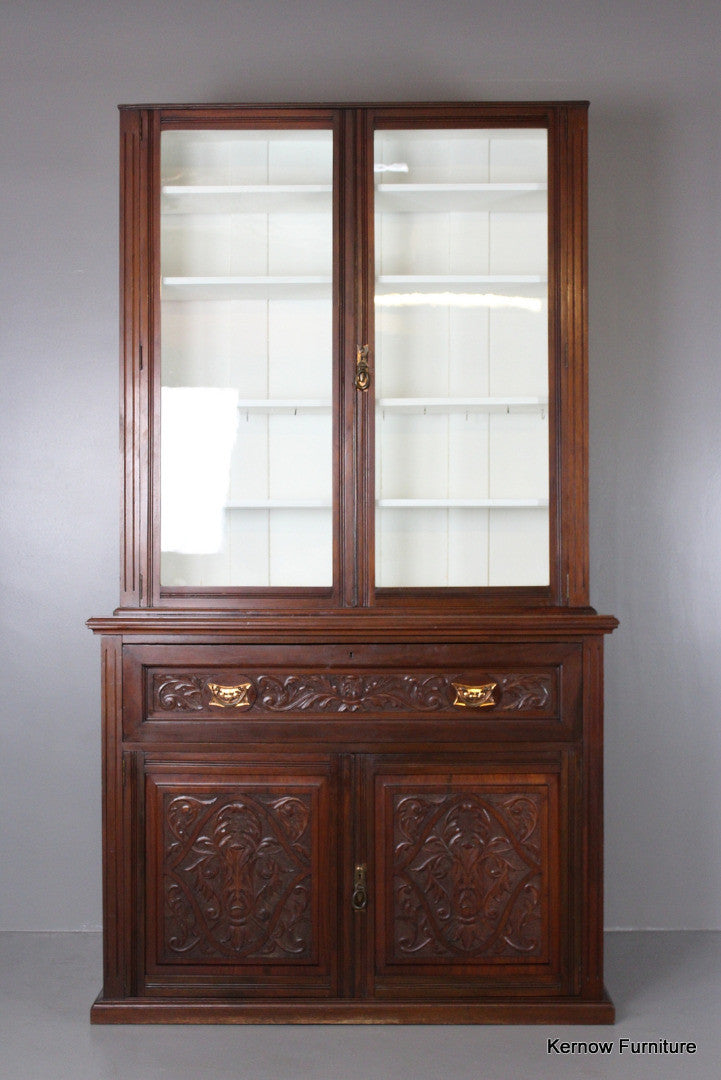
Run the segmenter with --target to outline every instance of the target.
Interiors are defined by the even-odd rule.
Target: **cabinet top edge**
[[[258,639],[268,635],[274,640],[330,641],[334,640],[377,641],[472,641],[495,637],[562,638],[610,633],[619,625],[615,616],[599,615],[593,608],[583,608],[452,616],[388,617],[379,613],[334,614],[324,621],[314,614],[265,615],[200,611],[160,611],[156,609],[117,609],[112,616],[89,619],[86,624],[94,633],[113,635],[204,635]]]
[[[590,102],[586,100],[541,100],[537,101],[521,100],[466,100],[451,99],[430,101],[340,102],[232,102],[118,104],[118,110],[174,111],[229,111],[245,109],[262,110],[293,109],[323,109],[343,110],[362,109],[367,110],[437,108],[457,107],[467,109],[545,110],[563,108],[589,108]]]

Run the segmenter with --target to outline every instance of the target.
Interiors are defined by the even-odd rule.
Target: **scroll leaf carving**
[[[311,672],[278,676],[261,674],[229,687],[214,683],[215,675],[155,675],[153,683],[153,705],[161,712],[205,711],[210,705],[275,713],[313,711],[317,712],[342,713],[393,711],[438,712],[451,709],[458,702],[458,687],[463,685],[460,676],[429,675],[421,676],[401,673],[380,674]],[[536,674],[505,673],[483,676],[489,681],[479,688],[488,691],[482,702],[488,713],[547,709],[552,701],[554,676],[551,672]]]
[[[509,956],[537,956],[542,952],[541,868],[540,861],[542,795],[537,793],[516,795],[470,792],[462,794],[425,794],[421,796],[397,796],[394,803],[393,906],[394,929],[393,944],[396,959],[454,958],[464,960]]]
[[[552,683],[549,675],[530,675],[508,674],[499,679],[502,690],[500,708],[505,711],[521,711],[527,709],[543,709],[550,703]]]
[[[311,879],[311,796],[281,796],[259,793],[237,795],[221,794],[204,798],[186,795],[166,796],[163,865],[165,951],[168,958],[205,959],[307,959],[312,956]]]
[[[156,706],[165,711],[177,710],[186,711],[199,711],[203,709],[202,691],[206,680],[200,676],[173,677],[156,676],[154,682],[154,697]]]
[[[442,676],[431,676],[419,679],[410,675],[393,675],[323,674],[292,675],[281,679],[263,675],[257,678],[258,704],[269,711],[310,710],[341,712],[406,709],[410,708],[421,711],[434,711],[448,706],[450,681]]]

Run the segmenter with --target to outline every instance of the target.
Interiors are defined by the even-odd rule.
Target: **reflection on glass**
[[[538,129],[377,131],[375,138],[376,585],[382,587],[544,586],[549,580],[548,442],[547,161],[546,131]]]
[[[332,348],[332,134],[328,131],[179,131],[164,132],[161,153],[161,583],[166,586],[329,587],[332,581],[332,428],[331,420]]]
[[[516,308],[541,314],[543,306],[542,301],[537,298],[517,296],[507,296],[490,293],[453,293],[449,292],[427,293],[410,292],[408,293],[398,293],[376,294],[375,299],[375,307],[452,307],[471,308],[475,307],[492,308]]]
[[[202,387],[162,387],[162,412],[161,455],[164,466],[161,479],[161,502],[163,507],[161,545],[163,551],[190,555],[211,554],[220,550],[223,544],[228,478],[238,423],[237,390]],[[189,514],[189,495],[193,492],[193,514]]]

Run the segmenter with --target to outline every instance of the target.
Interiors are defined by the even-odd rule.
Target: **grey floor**
[[[592,1078],[718,1080],[721,1076],[721,932],[632,932],[607,935],[607,985],[618,1009],[616,1027],[450,1027],[430,1026],[269,1027],[91,1026],[88,1020],[89,1005],[100,988],[100,935],[84,933],[0,933],[0,1080],[450,1080],[584,1080]],[[696,1042],[695,1055],[620,1052],[622,1038],[636,1043],[670,1041]],[[548,1053],[548,1040],[612,1043],[610,1054]]]

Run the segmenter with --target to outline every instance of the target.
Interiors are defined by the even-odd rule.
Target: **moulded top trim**
[[[445,101],[357,102],[254,102],[158,103],[118,104],[118,110],[182,111],[187,110],[224,110],[257,109],[261,110],[298,109],[318,110],[359,109],[369,110],[402,109],[444,109],[451,107],[474,109],[529,110],[541,112],[545,110],[559,108],[589,108],[590,102],[586,100],[529,101],[524,99],[516,101],[511,100],[493,101],[469,101],[449,100]]]
[[[424,641],[557,640],[608,634],[619,625],[614,616],[601,615],[591,608],[567,609],[556,608],[525,610],[480,614],[429,615],[429,611],[396,613],[396,618],[389,622],[387,609],[366,610],[348,609],[329,611],[327,621],[314,612],[305,614],[275,612],[264,615],[231,611],[155,609],[117,609],[111,617],[89,619],[86,624],[93,632],[108,635],[130,635],[142,638],[179,634],[221,636],[246,640],[291,641]]]

